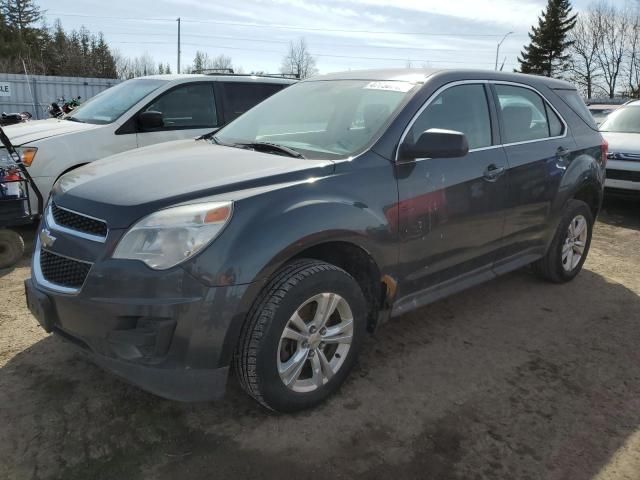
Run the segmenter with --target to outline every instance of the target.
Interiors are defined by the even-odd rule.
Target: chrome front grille
[[[105,221],[63,208],[58,206],[52,201],[49,206],[47,213],[47,223],[52,227],[61,230],[65,230],[69,233],[84,237],[91,240],[103,242],[106,238],[108,231],[107,223]]]
[[[629,181],[634,182],[640,182],[640,171],[617,170],[613,169],[606,169],[606,179]]]
[[[80,289],[84,283],[91,267],[90,263],[80,261],[72,259],[41,249],[39,252],[39,264],[42,277],[49,283],[71,289]]]

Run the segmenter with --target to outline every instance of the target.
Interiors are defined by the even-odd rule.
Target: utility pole
[[[177,73],[180,74],[180,68],[181,58],[180,60],[181,52],[181,48],[180,44],[181,40],[181,35],[180,31],[181,25],[181,21],[180,17],[177,18],[178,28],[178,32],[177,53]]]
[[[500,47],[505,40],[508,36],[514,33],[515,32],[511,31],[504,35],[504,36],[501,41],[497,44],[495,61],[495,65],[494,70],[498,71],[498,60]]]

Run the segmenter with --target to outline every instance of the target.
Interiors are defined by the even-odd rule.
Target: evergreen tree
[[[42,16],[39,7],[31,0],[2,0],[0,3],[0,8],[7,23],[13,27],[21,33],[30,28],[41,20]]]
[[[529,34],[530,44],[526,46],[518,59],[520,63],[520,72],[541,75],[549,77],[567,71],[569,56],[566,52],[573,42],[567,40],[567,34],[574,28],[577,18],[577,14],[572,14],[572,7],[569,0],[548,0],[546,8],[538,19],[538,26],[532,26],[532,30]]]
[[[169,63],[167,63],[164,72],[165,70],[165,74],[170,74],[172,73],[171,68]]]

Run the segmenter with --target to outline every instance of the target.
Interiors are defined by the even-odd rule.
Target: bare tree
[[[140,56],[131,58],[123,56],[118,50],[114,50],[113,55],[117,76],[122,79],[129,79],[142,76],[158,74],[157,65],[154,59],[147,53]]]
[[[630,23],[626,58],[624,64],[625,75],[627,80],[626,91],[630,95],[640,90],[640,9],[634,13]]]
[[[602,44],[603,36],[603,32],[599,28],[599,22],[595,13],[591,11],[580,15],[574,28],[568,35],[569,41],[572,42],[570,47],[569,76],[571,80],[583,89],[587,98],[592,98],[595,88],[602,75],[601,65],[599,61],[598,54]]]
[[[306,42],[304,38],[300,38],[297,42],[290,42],[289,49],[287,53],[283,59],[280,71],[285,74],[291,74],[301,79],[304,79],[317,73],[316,61],[309,51]]]
[[[231,58],[223,54],[220,54],[211,61],[211,66],[207,67],[215,70],[229,70],[227,69],[233,70],[233,63]]]
[[[623,70],[623,64],[626,55],[628,42],[630,38],[631,22],[627,15],[628,11],[624,10],[620,10],[613,5],[606,3],[603,1],[593,6],[592,11],[597,27],[602,34],[602,41],[597,53],[598,63],[601,70],[603,79],[607,93],[610,98],[614,98],[618,85],[619,78]]]
[[[206,70],[233,70],[233,63],[231,57],[221,54],[214,58],[210,58],[206,52],[198,51],[196,53],[191,71],[194,73],[201,73]]]

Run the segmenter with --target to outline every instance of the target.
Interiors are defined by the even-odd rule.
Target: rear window
[[[558,90],[554,90],[561,98],[578,116],[584,120],[587,125],[595,130],[599,129],[598,128],[594,119],[591,113],[582,99],[575,90],[564,90],[560,89]]]

